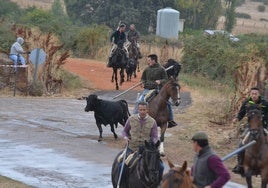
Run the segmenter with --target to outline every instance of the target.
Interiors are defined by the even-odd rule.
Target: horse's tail
[[[127,104],[126,100],[120,100],[120,104],[123,110],[123,119],[125,123],[130,115],[131,115],[128,108],[128,102]]]

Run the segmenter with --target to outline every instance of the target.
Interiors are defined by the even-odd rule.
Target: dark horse
[[[257,105],[251,105],[249,110],[247,114],[248,118],[249,130],[249,134],[248,138],[246,138],[248,142],[255,140],[256,144],[246,149],[244,159],[243,166],[248,187],[248,188],[252,188],[252,181],[251,177],[255,175],[255,176],[260,175],[261,177],[261,186],[262,188],[266,188],[267,187],[268,179],[268,147],[267,136],[264,130],[262,123],[262,113],[260,109],[259,109]]]
[[[157,95],[150,101],[149,102],[149,115],[155,119],[157,123],[157,125],[161,128],[161,132],[160,141],[161,141],[160,148],[160,153],[161,155],[165,155],[164,150],[164,140],[165,132],[167,128],[167,123],[169,119],[169,111],[167,106],[167,102],[168,102],[170,98],[171,100],[172,105],[178,106],[180,103],[180,87],[176,80],[172,77],[163,85],[163,86]]]
[[[123,173],[124,174],[120,182],[120,188],[157,188],[160,182],[159,183],[159,178],[160,180],[159,174],[160,154],[158,148],[159,144],[159,140],[155,145],[152,141],[147,142],[146,140],[145,142],[144,149],[136,164],[131,168],[124,166]],[[118,157],[123,152],[120,152],[116,157],[113,163],[112,168],[112,183],[114,188],[116,188],[118,183],[119,175],[119,168]]]
[[[124,81],[124,71],[126,66],[127,60],[126,54],[123,48],[123,43],[121,42],[119,42],[117,47],[113,53],[111,59],[111,65],[113,69],[112,80],[111,79],[112,83],[115,79],[116,85],[116,90],[120,89],[119,88],[118,83],[117,72],[119,68],[120,70],[120,84],[121,86]]]
[[[173,78],[177,79],[179,74],[181,70],[181,64],[173,59],[168,59],[167,63],[163,65],[164,68],[169,70],[166,71],[167,73],[169,79],[172,75],[173,77]],[[169,69],[167,68],[171,67],[172,65],[173,67]]]
[[[140,71],[139,68],[139,60],[138,62],[139,57],[139,53],[137,45],[138,44],[134,41],[132,41],[128,47],[129,56],[129,60],[130,58],[134,63],[134,65],[132,69],[129,69],[128,73],[127,74],[130,78],[131,80],[131,77],[133,74],[135,79],[137,75],[136,76],[136,71],[140,72],[138,71]]]
[[[161,188],[196,188],[196,187],[193,183],[190,175],[190,171],[188,170],[187,169],[187,163],[185,160],[184,162],[182,166],[183,167],[177,167],[169,160],[168,159],[168,164],[170,168],[168,172],[163,176],[161,184]]]

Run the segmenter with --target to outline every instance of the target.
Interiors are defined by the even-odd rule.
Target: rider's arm
[[[248,100],[246,101],[244,101],[238,113],[236,118],[237,118],[239,122],[242,118],[243,120],[243,118],[246,114],[246,106],[248,102]]]
[[[215,173],[217,178],[215,181],[210,184],[210,187],[213,188],[217,188],[222,187],[231,179],[230,174],[219,157],[217,155],[213,155],[209,157],[207,162],[209,169]]]
[[[124,128],[122,132],[122,137],[125,139],[129,139],[130,135],[129,135],[131,128],[130,123],[130,119],[129,117],[125,124]]]
[[[164,68],[163,67],[161,74],[160,84],[163,85],[167,82],[168,78],[167,74]]]

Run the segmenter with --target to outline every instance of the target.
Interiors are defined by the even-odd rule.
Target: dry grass
[[[245,5],[244,3],[241,7],[237,7],[236,12],[249,14],[251,17],[251,19],[247,19],[237,18],[237,22],[235,27],[234,28],[232,33],[237,35],[238,34],[256,33],[263,34],[268,34],[268,22],[260,21],[261,18],[267,19],[268,17],[268,6],[266,6],[266,8],[265,12],[259,12],[257,8],[259,5],[263,5],[263,3],[255,2],[253,2],[249,0],[247,0]],[[222,17],[219,19],[219,23],[217,29],[223,29],[224,27],[224,21],[225,19],[226,18]]]
[[[35,7],[42,9],[47,10],[51,9],[51,7],[54,2],[54,0],[9,0],[16,3],[22,8],[26,8],[34,6]],[[60,0],[62,5],[64,8],[64,10],[66,10],[64,2],[64,0]]]
[[[32,188],[32,187],[16,181],[2,176],[0,176],[0,188]]]

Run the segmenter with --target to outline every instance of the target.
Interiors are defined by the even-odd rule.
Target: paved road
[[[42,188],[87,188],[91,187],[98,188],[112,188],[110,174],[112,162],[119,149],[109,148],[107,142],[99,143],[96,141],[98,134],[93,114],[84,112],[85,100],[67,99],[27,98],[0,98],[0,159],[1,163],[0,168],[0,174],[20,181],[32,186]],[[103,133],[105,137],[111,136],[110,130],[106,128]],[[242,186],[235,185],[227,187],[234,187],[238,188]],[[121,132],[122,128],[120,126],[117,132]]]

